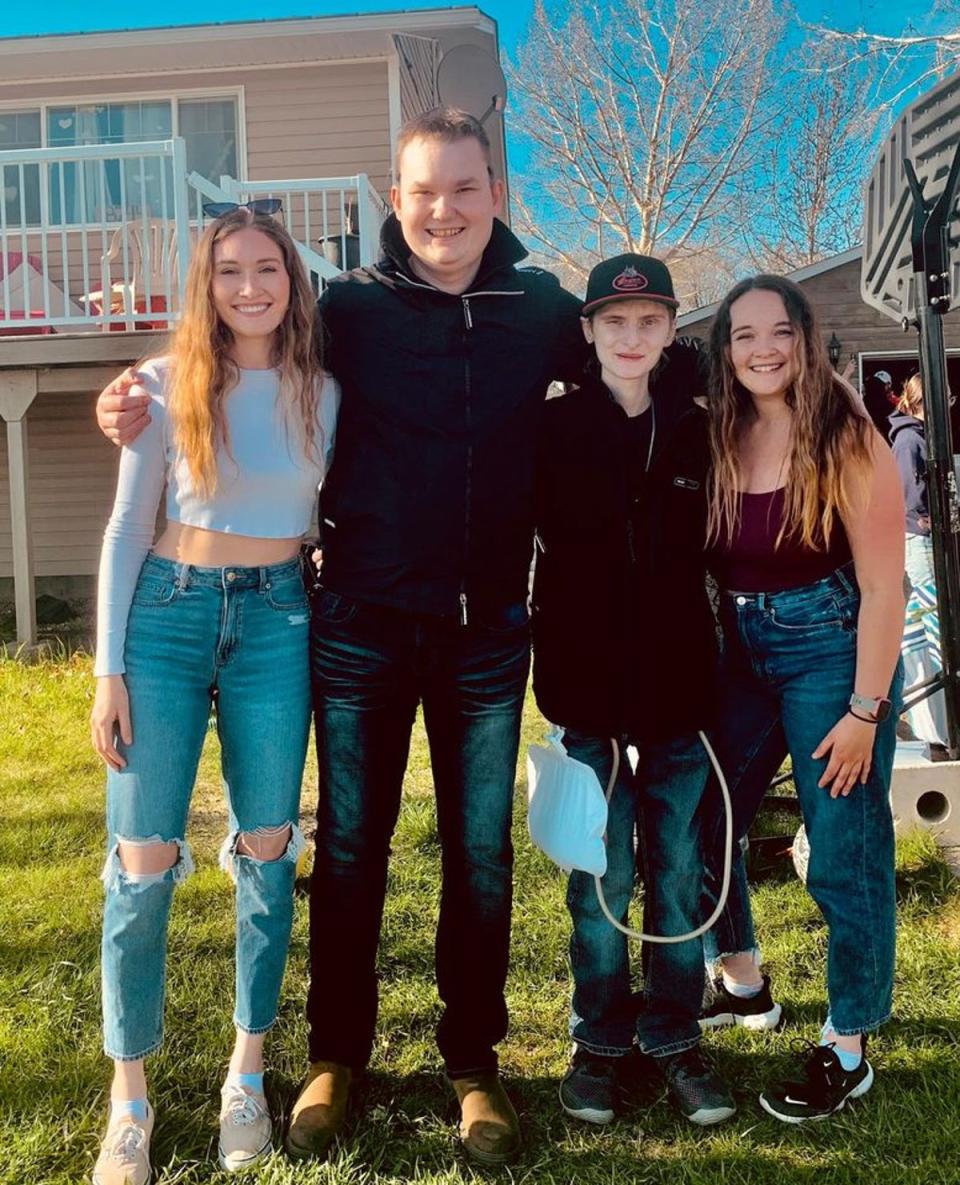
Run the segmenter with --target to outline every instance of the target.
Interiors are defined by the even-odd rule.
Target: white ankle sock
[[[722,979],[725,990],[731,995],[737,998],[744,999],[748,999],[753,998],[759,994],[763,987],[763,983],[751,985],[746,985],[738,982],[730,978],[726,971],[722,971]]]

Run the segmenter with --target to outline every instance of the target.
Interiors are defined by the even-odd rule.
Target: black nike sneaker
[[[757,1031],[776,1029],[782,1020],[782,1007],[772,999],[769,976],[763,975],[763,986],[754,997],[740,998],[730,993],[725,987],[722,976],[718,976],[713,980],[702,1009],[699,1022],[702,1029],[734,1025]]]
[[[764,1110],[783,1122],[795,1124],[824,1119],[843,1108],[848,1099],[857,1098],[868,1092],[873,1085],[874,1072],[866,1057],[867,1038],[863,1035],[863,1055],[859,1066],[853,1071],[845,1071],[832,1043],[822,1046],[804,1042],[804,1061],[797,1076],[772,1085],[761,1093],[759,1101]]]

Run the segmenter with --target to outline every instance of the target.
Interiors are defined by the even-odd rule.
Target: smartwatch
[[[862,696],[854,692],[849,698],[849,706],[856,713],[865,713],[873,722],[880,723],[889,716],[891,709],[891,701],[887,698],[874,698]]]

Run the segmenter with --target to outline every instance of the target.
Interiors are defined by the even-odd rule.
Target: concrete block
[[[897,832],[902,833],[917,827],[931,831],[942,846],[960,845],[960,761],[931,762],[924,757],[920,743],[901,743],[897,746],[891,788],[891,802]]]

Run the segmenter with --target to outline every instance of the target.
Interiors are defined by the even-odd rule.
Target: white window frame
[[[34,101],[22,101],[6,100],[0,101],[0,113],[7,111],[21,113],[40,111],[41,148],[49,148],[47,132],[49,109],[70,105],[83,106],[114,103],[167,101],[171,103],[171,136],[179,136],[179,102],[201,99],[235,99],[237,106],[237,168],[240,179],[246,176],[247,162],[245,103],[245,89],[242,84],[222,87],[190,88],[172,91],[151,90],[138,92],[61,96]],[[81,223],[58,223],[53,229],[67,231],[85,228],[95,230],[114,230],[118,223],[93,221]],[[39,232],[40,226],[22,228],[27,234]],[[219,178],[213,178],[214,185],[219,183]]]
[[[858,371],[859,389],[863,391],[864,377],[864,365],[871,362],[877,365],[888,359],[898,360],[911,358],[916,359],[919,370],[919,339],[915,350],[870,350],[858,352]],[[947,347],[945,351],[946,357],[955,359],[960,357],[960,347]]]

